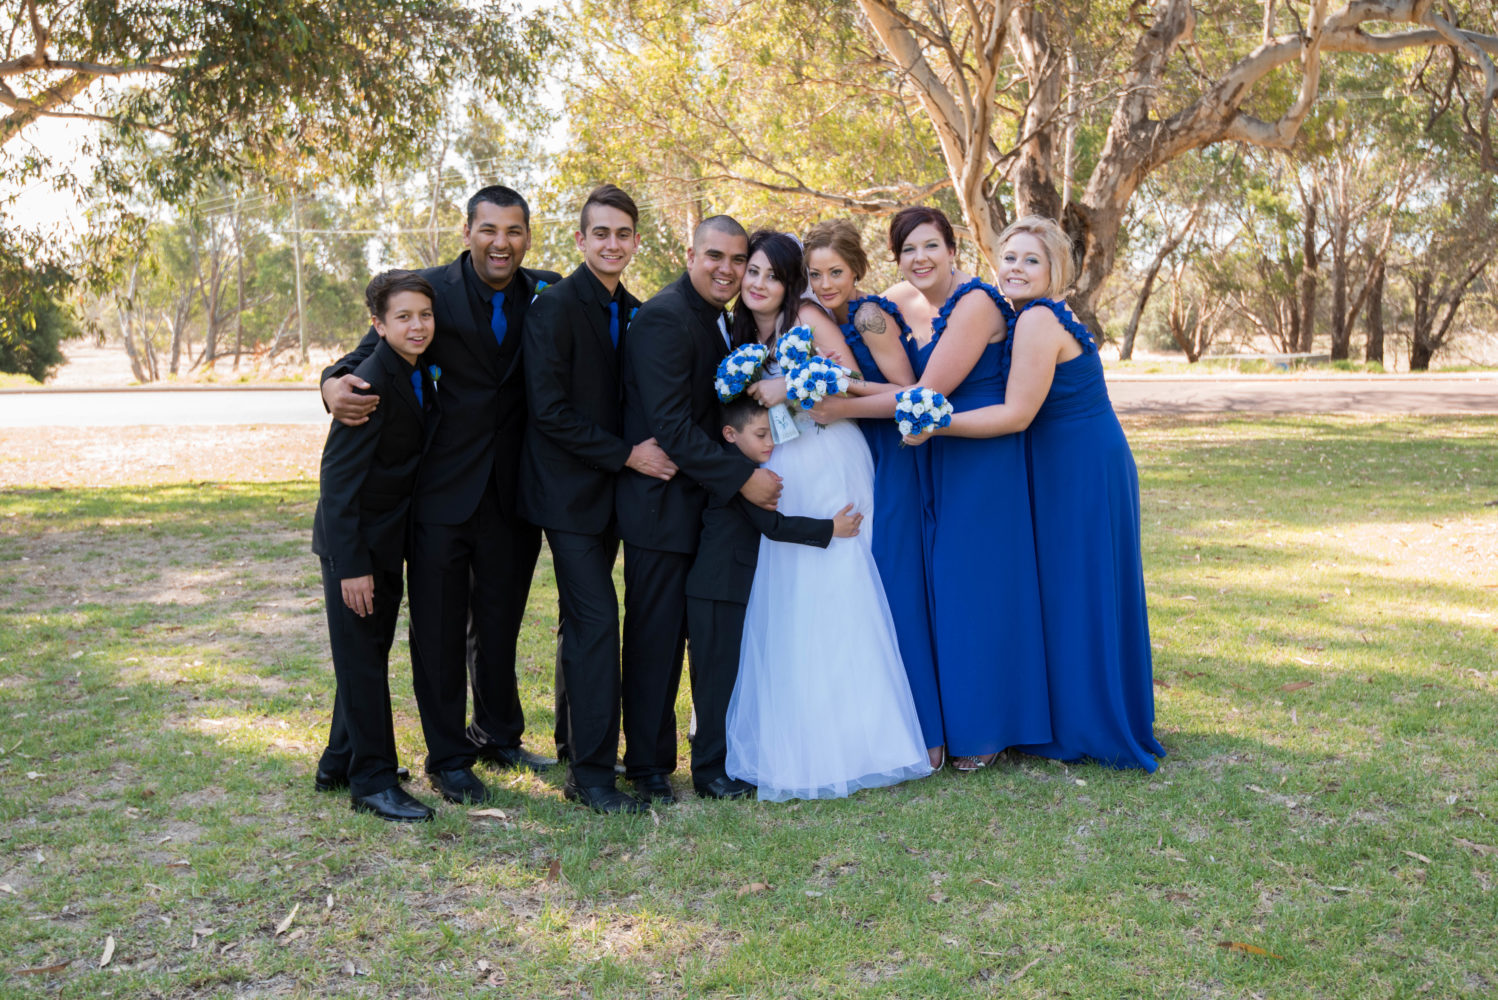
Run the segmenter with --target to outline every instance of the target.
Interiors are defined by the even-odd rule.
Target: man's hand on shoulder
[[[768,469],[757,468],[740,490],[740,494],[751,503],[764,509],[772,511],[776,510],[782,489],[781,477]]]
[[[371,388],[368,382],[351,373],[335,378],[328,379],[321,384],[321,393],[326,406],[334,418],[347,426],[354,427],[366,423],[379,402],[380,396],[362,394],[354,390]]]
[[[665,481],[670,480],[679,470],[653,437],[634,445],[626,462],[627,467],[647,476]]]

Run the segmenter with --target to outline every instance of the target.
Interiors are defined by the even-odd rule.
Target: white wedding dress
[[[762,539],[746,613],[738,676],[727,713],[727,774],[758,786],[758,798],[771,801],[841,797],[863,788],[889,785],[932,773],[886,598],[871,549],[873,510],[873,462],[862,432],[848,419],[820,428],[800,410],[794,418],[801,435],[776,447],[766,466],[783,477],[780,513],[830,519],[850,501],[864,517],[858,536],[832,539],[827,548]]]

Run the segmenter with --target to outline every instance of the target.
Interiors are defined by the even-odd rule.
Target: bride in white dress
[[[727,773],[757,786],[760,800],[840,798],[860,789],[889,785],[932,773],[872,549],[873,461],[862,432],[848,419],[818,427],[803,411],[795,410],[796,437],[778,444],[766,466],[783,477],[780,513],[829,519],[850,502],[865,517],[864,530],[852,538],[834,538],[826,549],[761,539],[753,586],[747,605],[738,676],[727,714]],[[818,304],[801,299],[807,280],[800,246],[787,234],[763,231],[751,235],[749,261],[734,324],[735,341],[772,344],[776,335],[798,323],[813,327],[818,354],[850,357],[840,332]],[[815,240],[821,225],[809,235],[808,259],[852,269],[853,263]],[[769,377],[749,390],[766,406],[785,401],[783,379]]]

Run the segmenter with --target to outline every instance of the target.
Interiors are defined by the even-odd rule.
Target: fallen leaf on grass
[[[25,968],[14,970],[16,975],[47,975],[56,973],[65,970],[71,961],[65,961],[53,965],[38,967]]]
[[[751,894],[755,894],[769,890],[773,888],[771,885],[765,882],[753,882],[741,886],[736,893],[736,897],[741,898],[746,895]]]
[[[342,972],[349,977],[355,976],[357,972],[354,962],[350,960],[346,960],[342,966]]]
[[[273,937],[277,937],[287,932],[291,925],[299,909],[300,904],[296,903],[287,915],[276,927],[273,933]]]
[[[305,928],[297,928],[289,933],[282,941],[283,945],[299,939],[305,936],[306,932]]]
[[[166,868],[191,868],[191,862],[187,859],[179,859],[167,863]]]
[[[1283,960],[1283,956],[1278,955],[1260,947],[1248,943],[1233,941],[1220,941],[1218,946],[1229,950],[1251,955],[1260,956]]]
[[[932,902],[938,904],[945,902],[948,897],[942,892],[938,891],[928,895],[928,899]]]
[[[1280,686],[1281,691],[1291,692],[1305,689],[1314,686],[1314,682],[1308,681],[1288,683]]]
[[[823,896],[824,892],[813,890],[806,890],[805,895],[809,898],[819,898]]]
[[[1169,688],[1171,685],[1161,678],[1154,678],[1153,681],[1154,685],[1163,688]]]
[[[1009,977],[1010,982],[1016,981],[1042,960],[1044,956],[1038,956],[1022,967]]]
[[[7,883],[0,883],[0,892],[11,894],[16,894],[14,887]]]
[[[43,774],[35,771],[29,771],[25,773],[28,780],[36,780],[44,776]]]
[[[239,942],[231,942],[224,945],[219,952],[220,956],[225,955],[237,947]]]
[[[107,967],[112,960],[116,945],[115,939],[110,934],[106,938],[103,951],[98,963],[99,968]]]
[[[1188,679],[1193,679],[1207,676],[1206,672],[1188,671],[1182,671],[1182,676]]]
[[[1192,899],[1191,894],[1184,892],[1175,891],[1165,893],[1164,897],[1167,901],[1176,902],[1187,902]]]
[[[1405,855],[1420,861],[1426,864],[1433,864],[1432,859],[1420,853],[1408,850],[1404,850],[1401,852]]]
[[[1291,658],[1295,660],[1295,661],[1308,666],[1317,666],[1322,665],[1317,662],[1312,660],[1297,656]]]
[[[468,814],[469,818],[478,819],[489,818],[493,819],[504,820],[508,818],[506,813],[502,809],[494,808],[469,809]]]
[[[554,858],[550,860],[547,873],[545,880],[548,883],[555,883],[561,880],[562,874],[562,865],[559,858]]]
[[[1454,838],[1455,843],[1476,853],[1485,856],[1498,854],[1498,847],[1471,841],[1464,838]]]

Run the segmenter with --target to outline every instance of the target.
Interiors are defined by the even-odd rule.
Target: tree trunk
[[[1410,371],[1427,371],[1434,351],[1428,340],[1433,319],[1430,298],[1432,278],[1427,272],[1418,272],[1410,277],[1414,310],[1410,357]]]
[[[1147,271],[1127,326],[1123,334],[1120,351],[1120,361],[1126,361],[1131,359],[1139,322],[1150,295],[1159,271],[1165,259],[1179,241],[1168,239],[1158,250]]]
[[[1302,267],[1297,279],[1297,289],[1300,306],[1299,313],[1297,350],[1303,353],[1311,351],[1314,338],[1317,291],[1317,276],[1318,258],[1316,242],[1316,229],[1319,201],[1319,189],[1312,187],[1310,198],[1306,201],[1303,222]]]
[[[1332,245],[1332,321],[1330,355],[1331,361],[1348,360],[1350,352],[1350,341],[1353,316],[1349,314],[1348,295],[1347,220],[1341,213],[1335,221]]]
[[[1367,304],[1367,342],[1365,352],[1365,361],[1384,365],[1384,324],[1383,305],[1386,270],[1383,260],[1379,260],[1374,263]]]

